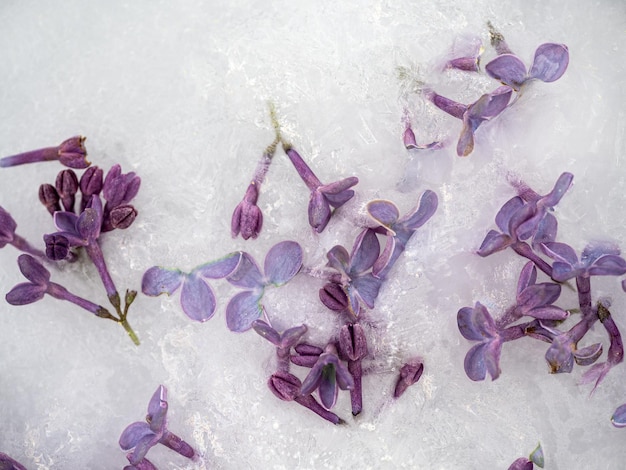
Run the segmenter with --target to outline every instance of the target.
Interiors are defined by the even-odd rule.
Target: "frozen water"
[[[117,162],[142,176],[143,185],[136,202],[140,217],[130,229],[107,235],[103,248],[118,287],[139,289],[142,271],[155,264],[188,268],[243,248],[260,260],[275,242],[290,238],[304,245],[306,266],[322,267],[326,250],[338,243],[351,247],[364,203],[373,198],[391,198],[405,213],[425,188],[438,193],[441,208],[412,240],[383,289],[367,326],[373,349],[364,380],[364,413],[353,420],[347,395],[341,395],[336,410],[349,424],[335,428],[296,405],[279,402],[264,385],[274,366],[273,349],[253,333],[228,333],[222,313],[232,288],[217,282],[219,314],[206,324],[192,324],[181,312],[178,299],[138,297],[128,318],[143,342],[137,349],[120,328],[51,298],[27,307],[0,306],[0,449],[33,469],[122,468],[127,461],[116,443],[125,425],[143,418],[147,402],[160,382],[170,389],[170,426],[204,456],[197,466],[165,448],[152,450],[149,457],[160,468],[412,468],[451,469],[506,468],[515,458],[528,454],[541,440],[549,469],[624,468],[626,433],[609,425],[613,409],[626,400],[624,365],[613,370],[591,399],[588,387],[576,386],[581,374],[549,376],[543,356],[546,347],[530,340],[503,347],[501,378],[474,384],[463,373],[463,358],[470,345],[456,331],[456,311],[478,300],[496,311],[511,302],[521,261],[504,252],[483,260],[473,255],[502,203],[514,193],[505,180],[510,171],[544,194],[564,170],[575,174],[575,185],[558,206],[561,239],[580,249],[593,238],[609,237],[625,248],[624,93],[626,5],[614,0],[557,2],[476,0],[240,2],[158,1],[41,2],[5,0],[0,7],[0,122],[0,155],[46,146],[78,133],[86,136],[91,161],[106,168]],[[534,83],[514,107],[478,131],[475,151],[466,159],[454,155],[460,123],[404,92],[415,84],[397,79],[399,66],[459,101],[470,102],[494,85],[457,72],[431,72],[460,35],[475,34],[487,42],[486,20],[492,21],[527,64],[541,42],[566,43],[570,52],[570,67],[558,83]],[[305,220],[308,195],[282,152],[277,154],[260,197],[266,225],[256,242],[230,239],[230,214],[240,198],[263,150],[273,139],[266,101],[274,101],[284,132],[324,182],[355,174],[360,180],[357,198],[340,211],[323,234],[314,236]],[[34,241],[53,227],[37,200],[38,184],[53,181],[59,166],[44,164],[0,170],[0,204],[16,217],[21,234]],[[316,299],[321,282],[301,276],[280,290],[270,291],[272,313],[286,328],[306,320],[313,340],[324,341],[336,325]],[[94,269],[74,264],[52,274],[71,290],[104,304],[105,297]],[[397,401],[390,399],[395,376],[404,358],[423,356],[426,370],[420,382]],[[437,152],[406,152],[401,143],[403,110],[408,105],[419,142],[448,138],[449,146]],[[15,249],[0,249],[0,283],[3,293],[22,280],[15,263]],[[598,284],[598,294],[612,295],[616,323],[626,332],[625,296],[614,279]],[[487,44],[485,61],[494,55]]]

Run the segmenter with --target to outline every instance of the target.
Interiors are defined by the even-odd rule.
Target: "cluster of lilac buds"
[[[514,183],[519,194],[506,202],[496,216],[496,224],[501,231],[490,230],[477,253],[484,257],[509,248],[528,261],[520,272],[515,303],[495,319],[480,301],[473,307],[464,307],[458,311],[457,320],[459,331],[466,339],[478,342],[468,352],[465,359],[465,371],[471,380],[483,380],[488,373],[494,381],[500,374],[499,362],[502,344],[525,337],[534,338],[549,344],[545,357],[551,373],[570,373],[575,365],[591,367],[583,374],[582,383],[595,382],[592,392],[602,381],[611,368],[623,361],[624,350],[621,335],[609,311],[610,301],[605,298],[593,299],[591,278],[595,276],[620,276],[626,273],[626,263],[617,246],[608,242],[593,242],[586,246],[579,257],[571,246],[556,240],[558,223],[552,212],[572,183],[573,175],[564,172],[558,179],[552,191],[543,197],[521,182]],[[597,363],[603,352],[603,345],[598,343],[579,345],[598,320],[607,332],[610,343],[606,361]],[[578,298],[578,309],[564,308],[557,305],[561,295],[561,284],[575,278],[575,287]],[[617,410],[613,418],[613,424],[624,423],[625,412]],[[538,269],[550,279],[546,282],[537,282]],[[573,325],[568,322],[577,317]]]
[[[124,470],[154,470],[158,469],[145,456],[152,447],[161,444],[194,461],[198,460],[197,454],[190,445],[168,429],[167,424],[167,414],[168,408],[167,389],[161,384],[153,395],[148,405],[146,418],[146,422],[135,422],[126,427],[120,436],[119,443],[122,450],[127,451],[127,458],[131,465],[124,467]]]
[[[24,305],[40,300],[46,293],[56,298],[69,301],[100,317],[109,319],[121,324],[135,343],[139,345],[139,340],[127,321],[128,309],[136,297],[136,291],[127,290],[123,298],[124,303],[109,273],[100,244],[100,234],[117,229],[127,229],[135,220],[138,212],[130,203],[139,191],[141,179],[133,173],[122,174],[120,165],[114,165],[104,178],[103,170],[95,166],[87,168],[80,177],[70,168],[59,173],[54,184],[42,184],[39,189],[39,200],[53,217],[58,232],[44,235],[45,252],[35,248],[14,232],[17,225],[8,212],[0,207],[0,248],[9,243],[25,253],[18,258],[18,267],[29,282],[16,285],[6,296],[6,301],[13,305]],[[74,295],[61,285],[50,281],[51,274],[41,263],[49,261],[76,261],[78,249],[84,251],[93,263],[102,281],[109,301],[114,308],[116,315],[111,314],[105,307]],[[58,159],[61,163],[74,168],[84,168],[88,166],[83,137],[76,137],[67,140],[58,147],[43,149],[0,159],[1,165],[5,167],[26,163]]]
[[[511,101],[514,91],[519,96],[526,84],[533,80],[540,80],[547,83],[558,80],[565,72],[569,63],[568,47],[562,44],[546,43],[539,46],[535,52],[534,60],[528,71],[522,60],[512,53],[501,34],[488,22],[492,44],[498,56],[485,65],[485,71],[489,77],[496,79],[503,85],[488,93],[482,95],[473,103],[465,105],[438,94],[428,87],[422,87],[423,96],[438,108],[462,121],[462,129],[456,148],[458,156],[467,156],[474,150],[474,135],[482,124],[495,118],[516,101],[517,97]],[[444,69],[456,69],[466,72],[480,72],[480,57],[484,49],[479,38],[469,38],[465,47],[457,49],[460,56],[455,56],[446,61]],[[442,147],[439,142],[425,145],[418,145],[408,119],[405,117],[406,125],[403,139],[406,149],[430,149]]]

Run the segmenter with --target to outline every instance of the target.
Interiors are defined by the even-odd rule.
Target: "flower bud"
[[[344,325],[341,329],[339,336],[339,350],[342,356],[347,358],[352,361],[356,361],[364,358],[368,353],[366,338],[364,331],[361,325],[357,323]]]
[[[135,209],[132,205],[120,205],[111,210],[109,215],[110,221],[111,226],[116,229],[125,229],[129,227],[134,221],[137,215],[137,211]]]
[[[319,292],[320,301],[329,309],[336,312],[344,311],[348,306],[348,298],[341,285],[331,282],[325,285]]]
[[[53,185],[49,184],[42,184],[39,189],[39,200],[46,208],[52,216],[54,212],[62,210],[59,204],[60,197],[56,189]]]
[[[46,255],[49,259],[54,260],[62,260],[66,259],[69,255],[70,244],[67,238],[61,235],[55,234],[49,235],[44,235],[44,240],[46,247]]]
[[[268,381],[268,386],[274,395],[280,399],[286,401],[292,401],[300,394],[301,382],[296,376],[287,372],[281,372],[279,371],[272,375]]]

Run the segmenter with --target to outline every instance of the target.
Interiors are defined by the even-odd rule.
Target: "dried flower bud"
[[[402,366],[400,370],[400,374],[394,390],[394,398],[399,398],[406,390],[410,386],[416,383],[420,378],[423,372],[423,363],[418,359],[412,359]]]
[[[59,204],[60,198],[55,187],[50,184],[42,184],[39,189],[39,200],[46,208],[52,216],[54,212],[62,210]]]
[[[64,165],[71,168],[82,169],[86,168],[91,164],[86,160],[87,152],[84,146],[85,137],[79,136],[75,136],[61,143],[58,148],[58,154],[60,162]]]
[[[55,234],[49,235],[44,235],[44,240],[46,247],[46,255],[49,259],[54,260],[62,260],[66,259],[69,255],[70,244],[67,238],[61,235]]]
[[[74,210],[75,195],[79,187],[78,179],[74,171],[69,168],[58,173],[55,183],[56,189],[66,211],[73,212]]]
[[[348,306],[349,301],[347,296],[341,285],[331,282],[325,285],[319,292],[320,301],[328,308],[333,311],[340,312],[345,310]]]

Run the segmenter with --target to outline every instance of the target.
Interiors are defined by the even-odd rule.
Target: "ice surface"
[[[205,324],[192,324],[181,311],[178,299],[138,297],[128,318],[143,343],[137,349],[120,328],[52,298],[22,308],[0,303],[0,449],[33,469],[122,468],[127,461],[116,443],[125,425],[143,418],[148,400],[159,383],[169,388],[170,426],[204,456],[197,466],[165,448],[151,450],[150,459],[160,468],[404,468],[459,469],[506,468],[515,458],[529,454],[540,440],[550,469],[624,468],[626,434],[610,425],[611,412],[626,399],[625,366],[616,367],[590,399],[588,386],[576,386],[581,374],[549,376],[543,356],[546,347],[529,340],[503,346],[501,378],[474,384],[463,373],[463,358],[470,345],[456,330],[456,311],[479,301],[495,311],[506,308],[513,298],[517,273],[524,262],[503,252],[483,260],[474,254],[501,204],[514,194],[505,179],[511,171],[545,194],[564,170],[575,174],[575,184],[558,206],[559,238],[580,249],[593,238],[608,237],[625,247],[624,40],[626,4],[612,0],[557,2],[476,0],[239,2],[149,1],[49,2],[5,0],[0,7],[0,155],[51,145],[78,133],[86,136],[91,162],[106,168],[116,163],[141,175],[143,184],[135,203],[140,215],[131,229],[107,234],[103,248],[118,288],[140,288],[141,273],[154,264],[188,269],[241,248],[260,260],[274,243],[288,238],[302,243],[307,267],[323,267],[325,251],[337,243],[351,248],[366,201],[375,198],[393,199],[403,214],[414,206],[422,190],[433,189],[439,195],[440,209],[412,240],[384,286],[366,326],[373,353],[365,365],[363,414],[353,420],[347,395],[341,394],[335,411],[349,423],[335,428],[294,404],[280,402],[267,390],[266,381],[275,368],[272,346],[253,333],[231,334],[226,327],[222,310],[235,290],[222,281],[214,282],[219,303],[217,316]],[[512,109],[479,129],[475,150],[467,159],[454,154],[461,123],[406,93],[422,79],[447,96],[469,104],[494,83],[455,71],[433,72],[459,35],[476,34],[486,43],[483,64],[493,56],[485,26],[488,19],[504,33],[508,43],[528,66],[538,45],[549,41],[568,45],[571,65],[557,83],[533,83]],[[281,151],[277,153],[259,199],[266,223],[257,241],[230,238],[230,216],[273,134],[266,101],[274,101],[285,134],[325,183],[356,174],[358,196],[339,212],[322,235],[314,235],[306,223],[307,191]],[[59,165],[41,164],[0,170],[0,204],[15,216],[21,234],[34,241],[53,229],[51,219],[37,201],[38,184],[53,181]],[[322,282],[302,275],[286,286],[267,292],[273,314],[285,328],[306,321],[313,341],[324,342],[337,325],[316,299]],[[52,275],[71,290],[103,304],[107,301],[94,269],[76,263]],[[391,399],[396,374],[404,359],[417,355],[425,359],[424,377],[396,402]],[[403,113],[407,105],[419,143],[448,139],[445,150],[408,152],[402,147]],[[612,296],[616,323],[626,332],[625,297],[614,278],[598,283],[598,294]],[[22,280],[15,263],[16,251],[8,246],[0,252],[2,293]],[[398,79],[398,67],[406,69],[409,78]]]

